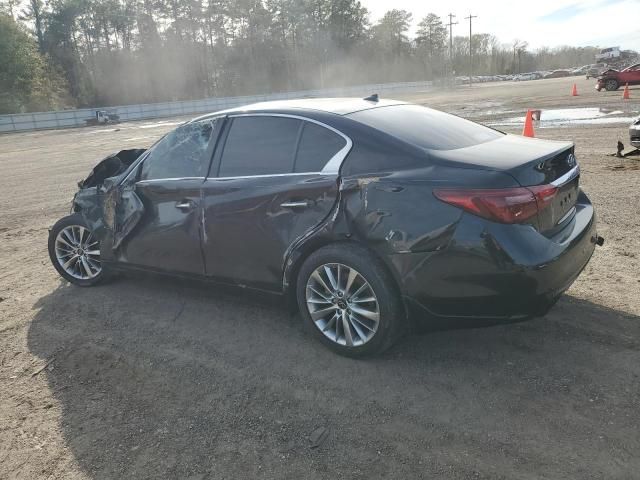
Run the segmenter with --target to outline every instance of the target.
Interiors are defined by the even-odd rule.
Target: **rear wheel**
[[[50,259],[60,275],[73,284],[81,286],[91,286],[103,280],[105,276],[100,260],[100,242],[93,234],[80,214],[73,214],[58,221],[51,229],[49,235],[48,247]]]
[[[614,91],[618,89],[619,87],[617,80],[613,79],[607,79],[605,83],[605,89],[608,91]]]
[[[336,244],[322,248],[311,255],[303,264],[297,278],[297,296],[299,308],[307,326],[320,341],[339,354],[356,357],[380,353],[389,348],[400,335],[404,324],[404,310],[393,279],[379,259],[362,247],[346,244]]]

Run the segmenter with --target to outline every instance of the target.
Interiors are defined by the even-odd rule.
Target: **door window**
[[[202,121],[185,124],[168,134],[154,146],[149,155],[143,162],[140,180],[194,177],[202,177],[206,176],[212,152],[210,148],[214,137],[216,118]]]
[[[295,150],[301,122],[300,120],[282,117],[258,116],[234,117],[224,148],[219,173],[219,177],[267,175],[291,173],[293,169]]]
[[[333,156],[341,150],[345,145],[346,141],[343,137],[328,129],[310,122],[305,122],[296,158],[294,172],[320,172]]]

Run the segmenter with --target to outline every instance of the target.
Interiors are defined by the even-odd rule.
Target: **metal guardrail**
[[[313,97],[365,96],[377,93],[382,95],[395,92],[425,91],[432,87],[432,82],[428,81],[421,82],[409,82],[363,85],[339,88],[323,89],[246,96],[211,98],[196,100],[120,106],[19,114],[0,115],[0,133],[85,126],[87,119],[95,117],[96,110],[105,110],[119,115],[122,122],[211,112],[253,103],[265,101]]]

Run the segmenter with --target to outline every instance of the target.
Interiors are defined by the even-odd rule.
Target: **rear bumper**
[[[595,211],[585,194],[581,193],[576,208],[576,214],[561,231],[549,239],[527,225],[504,225],[488,222],[468,214],[464,214],[449,246],[445,251],[420,254],[405,254],[414,258],[393,259],[394,266],[401,269],[400,276],[405,297],[412,310],[420,310],[438,317],[511,318],[536,316],[545,314],[563,292],[570,287],[592,257],[597,237]]]

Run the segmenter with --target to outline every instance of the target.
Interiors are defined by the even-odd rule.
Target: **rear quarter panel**
[[[343,231],[347,238],[361,242],[370,248],[386,263],[398,282],[401,291],[405,294],[407,285],[413,283],[417,258],[420,263],[427,262],[430,256],[447,249],[455,232],[462,214],[460,209],[439,201],[433,195],[433,189],[438,187],[467,185],[471,188],[481,185],[497,188],[514,186],[515,181],[511,176],[497,172],[456,169],[431,165],[418,169],[343,178],[341,188],[341,204],[332,231],[337,232]]]

